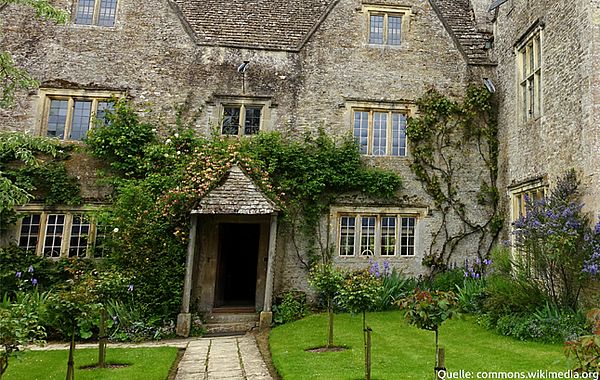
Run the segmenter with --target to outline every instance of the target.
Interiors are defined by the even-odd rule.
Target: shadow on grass
[[[333,346],[329,347],[325,346],[320,346],[306,349],[303,351],[315,353],[332,352],[339,352],[349,350],[351,347],[343,345],[341,346]]]

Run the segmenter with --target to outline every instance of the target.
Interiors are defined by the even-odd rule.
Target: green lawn
[[[274,328],[271,332],[269,342],[274,364],[284,380],[307,379],[364,379],[364,365],[362,339],[362,321],[360,316],[351,317],[348,313],[335,315],[335,344],[350,346],[350,350],[339,352],[311,353],[304,349],[325,345],[327,322],[325,314],[316,314],[296,322]],[[470,319],[457,319],[446,322],[440,330],[440,344],[446,347],[446,366],[449,371],[525,371],[536,370],[565,371],[567,367],[561,346],[519,341],[497,335],[477,325]],[[399,311],[367,314],[367,324],[372,327],[373,353],[372,379],[432,379],[435,358],[434,333],[417,329],[404,323]]]
[[[75,379],[80,380],[90,379],[131,380],[163,380],[167,379],[169,371],[176,358],[178,349],[171,347],[129,349],[125,348],[113,348],[109,346],[107,352],[107,362],[126,363],[131,365],[127,367],[111,369],[95,369],[83,370],[78,367],[90,365],[97,363],[98,349],[77,349],[74,356],[75,364]],[[15,359],[11,359],[7,372],[1,380],[38,380],[65,379],[68,359],[68,351],[62,350],[55,350],[51,351],[27,351]]]

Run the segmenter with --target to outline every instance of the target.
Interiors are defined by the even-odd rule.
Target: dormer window
[[[410,8],[404,7],[395,7],[368,5],[363,5],[363,11],[368,15],[368,35],[367,42],[372,45],[395,46],[400,46],[408,29],[408,25],[410,20]]]

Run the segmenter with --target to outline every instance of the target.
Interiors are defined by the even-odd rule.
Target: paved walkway
[[[177,369],[176,380],[219,380],[223,379],[236,380],[273,380],[258,348],[255,336],[250,333],[242,336],[203,338],[192,338],[139,343],[109,343],[109,347],[133,348],[140,347],[157,347],[166,346],[186,349]],[[29,345],[28,349],[35,350],[62,350],[70,348],[68,343],[52,343],[41,347]],[[98,343],[78,343],[76,348],[96,348]]]
[[[252,380],[268,380],[272,379],[259,351],[255,337],[249,333],[243,336],[227,337],[203,338],[189,342],[183,357],[179,364],[176,380],[215,380],[219,379]]]

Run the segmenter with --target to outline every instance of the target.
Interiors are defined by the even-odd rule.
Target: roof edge
[[[310,39],[329,15],[331,12],[339,2],[341,0],[334,0],[328,7],[321,15],[317,21],[303,39],[298,46],[298,51],[300,51]]]

